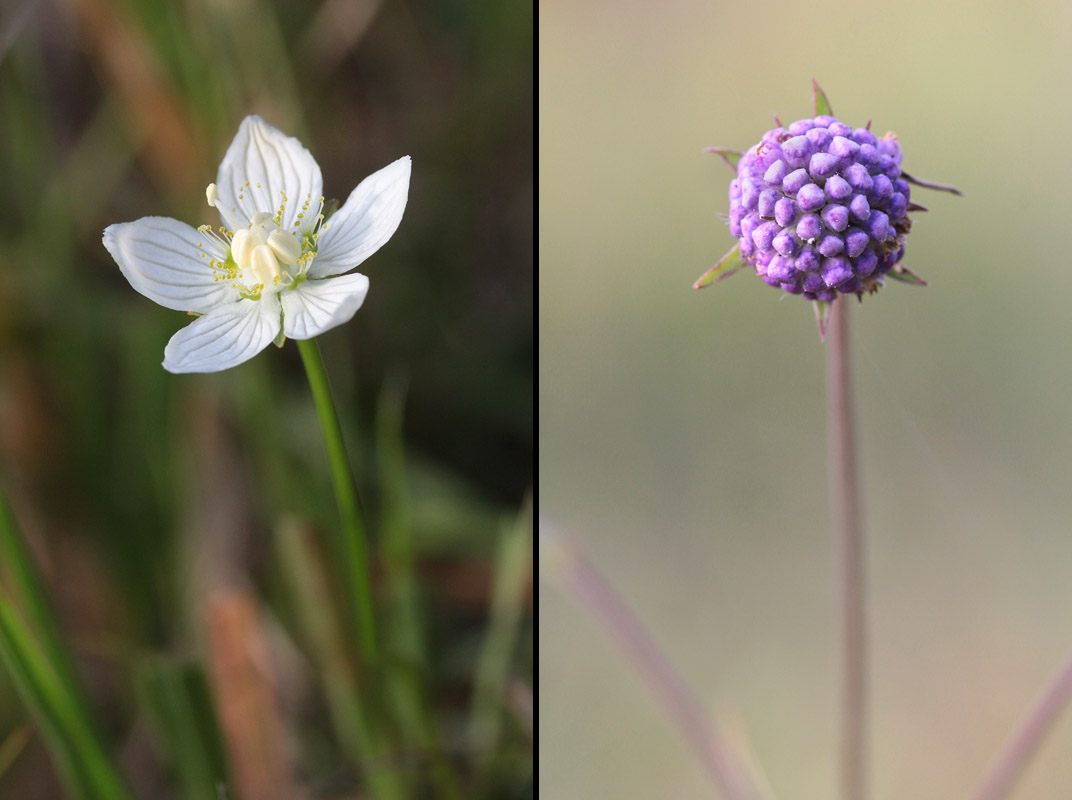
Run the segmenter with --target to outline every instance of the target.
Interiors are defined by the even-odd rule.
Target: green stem
[[[364,658],[373,663],[379,658],[365,529],[361,517],[356,489],[329,383],[317,342],[312,339],[296,341],[304,364],[321,424],[331,470],[334,489],[342,525],[341,551],[344,555],[350,604],[358,629],[359,641]]]

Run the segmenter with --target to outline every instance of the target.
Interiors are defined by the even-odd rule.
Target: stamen
[[[213,183],[206,188],[206,199],[210,207],[213,207],[217,209],[226,225],[231,229],[236,230],[244,226],[240,218],[237,213],[237,209],[233,208],[228,211],[219,201],[219,194],[217,185]]]
[[[250,263],[250,259],[253,248],[256,244],[248,229],[242,229],[235,232],[231,242],[231,252],[234,259],[239,268],[244,268]]]
[[[265,245],[259,245],[253,249],[251,260],[251,267],[258,280],[263,284],[275,283],[275,278],[280,274],[279,263],[269,246]]]
[[[268,237],[268,244],[279,260],[285,264],[296,264],[301,254],[301,244],[293,234],[288,234],[278,229],[271,232]]]
[[[230,243],[226,237],[212,230],[211,226],[203,225],[197,229],[205,238],[210,244],[218,248],[220,254],[226,254],[230,247]]]
[[[218,185],[212,183],[206,189],[206,201],[220,212],[224,225],[215,230],[207,225],[198,229],[207,243],[201,257],[208,258],[214,281],[229,283],[245,298],[259,299],[265,290],[272,292],[293,288],[305,280],[309,266],[316,256],[316,240],[323,229],[324,213],[324,196],[314,200],[311,194],[306,194],[289,232],[280,228],[290,201],[285,191],[279,191],[279,204],[275,213],[258,209],[269,205],[256,197],[263,188],[261,184],[250,185],[248,181],[236,187],[237,208],[223,208]]]

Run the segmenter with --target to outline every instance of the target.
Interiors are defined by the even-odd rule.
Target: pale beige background
[[[916,218],[905,263],[932,283],[922,291],[896,283],[857,309],[857,359],[873,615],[874,780],[877,799],[968,797],[1026,706],[1072,649],[1072,96],[1072,10],[1057,2],[754,3],[553,1],[540,4],[540,358],[541,514],[577,534],[659,637],[708,707],[747,732],[780,799],[833,795],[836,670],[831,556],[827,532],[821,355],[809,306],[743,274],[702,293],[688,287],[733,243],[725,226],[727,170],[703,146],[750,146],[779,114],[785,123],[810,114],[810,77],[821,80],[841,120],[899,134],[910,172],[962,186],[964,199],[919,190],[913,197],[932,209]],[[540,787],[548,799],[713,797],[694,761],[605,637],[572,604],[545,588],[540,599]],[[1072,717],[1068,713],[1034,764],[1017,798],[1044,800],[1072,795]]]

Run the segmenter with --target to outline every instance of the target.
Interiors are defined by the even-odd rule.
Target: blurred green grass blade
[[[490,767],[501,737],[510,669],[520,632],[526,591],[531,579],[532,531],[532,506],[530,497],[515,521],[504,526],[497,554],[488,627],[477,663],[468,726],[469,740],[479,773],[483,776]]]
[[[71,749],[80,750],[89,762],[89,786],[107,789],[114,784],[118,793],[101,795],[90,793],[86,797],[125,797],[122,781],[113,769],[95,726],[89,704],[60,635],[52,608],[35,565],[12,515],[5,497],[0,493],[0,567],[30,627],[25,627],[16,614],[15,605],[6,593],[0,593],[0,600],[13,626],[4,633],[5,662],[24,702],[34,715],[42,736],[47,741],[58,768],[70,781],[83,784],[78,760],[72,761]],[[71,736],[77,735],[75,744],[67,744],[53,732],[46,733],[44,728],[52,729],[59,711],[64,711]]]
[[[376,454],[381,494],[380,537],[381,558],[388,584],[390,624],[389,636],[395,655],[421,670],[426,666],[424,635],[421,624],[413,562],[412,523],[405,470],[405,461],[402,423],[406,380],[396,375],[386,380],[381,393],[376,420]]]
[[[8,596],[0,591],[0,656],[50,752],[58,772],[70,795],[79,800],[131,800],[131,796],[88,722],[87,712],[67,690],[51,667],[46,656],[19,618]]]
[[[0,780],[29,742],[33,734],[33,728],[28,724],[24,724],[11,732],[0,744]]]
[[[322,674],[328,709],[335,732],[346,754],[363,768],[371,797],[375,800],[400,800],[409,795],[403,788],[401,776],[389,767],[389,750],[376,729],[358,691],[358,677],[354,660],[345,647],[346,640],[337,604],[332,596],[328,571],[310,530],[291,519],[277,526],[276,539],[281,567],[294,599],[301,631]]]
[[[0,567],[20,606],[28,618],[32,629],[38,640],[42,642],[47,654],[49,663],[70,694],[84,704],[83,695],[66,651],[60,640],[52,607],[44,591],[38,571],[24,542],[5,498],[0,493]]]
[[[175,664],[163,659],[149,659],[141,666],[139,678],[142,697],[150,716],[165,740],[168,751],[182,787],[183,796],[191,800],[214,797],[219,786],[229,786],[227,763],[219,727],[204,672],[198,665]]]
[[[406,473],[403,419],[406,379],[394,372],[385,382],[381,392],[375,424],[377,465],[381,492],[381,560],[386,575],[388,602],[384,644],[389,656],[384,677],[397,721],[402,731],[404,742],[413,742],[420,756],[428,759],[430,778],[435,788],[435,795],[442,800],[459,800],[462,796],[457,777],[447,757],[441,734],[428,698],[426,641],[413,555],[411,504]]]

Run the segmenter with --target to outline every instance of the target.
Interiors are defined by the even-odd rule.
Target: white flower
[[[347,273],[379,249],[396,231],[406,206],[411,168],[408,155],[365,178],[338,211],[324,222],[321,171],[315,160],[296,138],[286,136],[256,115],[244,119],[218,170],[217,180],[206,189],[208,203],[219,211],[224,226],[215,231],[209,226],[196,228],[166,217],[145,217],[134,222],[111,225],[104,231],[103,242],[134,289],[162,306],[200,316],[173,336],[165,348],[163,367],[173,373],[221,371],[244,362],[275,341],[312,338],[351,319],[367,295],[369,280],[364,274]]]

